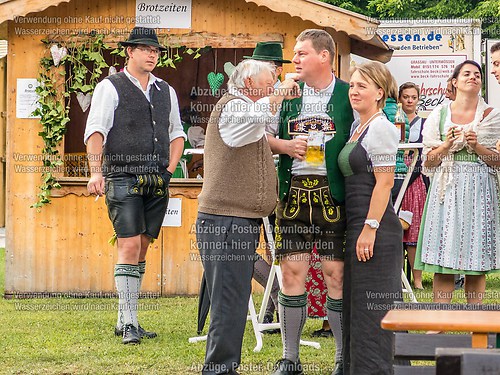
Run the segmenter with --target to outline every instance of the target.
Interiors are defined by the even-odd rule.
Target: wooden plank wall
[[[15,155],[40,155],[42,147],[37,119],[16,119],[16,78],[37,78],[39,60],[44,50],[40,41],[45,35],[26,35],[26,32],[51,28],[63,31],[95,29],[99,32],[112,29],[122,30],[124,40],[133,25],[110,23],[87,23],[85,17],[113,16],[122,15],[126,18],[134,16],[135,0],[74,0],[29,16],[47,16],[62,20],[61,24],[29,24],[10,21],[8,30],[9,44],[7,83],[7,109],[8,113],[7,132],[7,205],[6,282],[5,287],[6,293],[39,292],[110,292],[114,291],[113,268],[117,251],[107,243],[112,233],[103,198],[95,202],[93,197],[71,195],[61,198],[54,198],[52,204],[38,212],[29,206],[35,202],[40,178],[40,173],[21,173],[16,170],[16,165],[41,165],[37,162],[16,160]],[[284,36],[285,58],[291,58],[296,36],[305,28],[314,28],[315,24],[284,14],[276,14],[264,8],[238,0],[193,0],[192,32],[213,32],[225,35],[241,33],[260,34],[264,32],[278,32]],[[196,200],[183,197],[183,217],[185,224],[181,229],[165,228],[149,254],[148,265],[144,286],[146,291],[167,294],[197,294],[201,272],[200,263],[190,259],[189,253],[193,252],[190,245],[195,235],[189,230],[196,216]],[[337,34],[345,52],[348,38]],[[170,29],[167,33],[186,33],[190,30]],[[291,64],[286,67],[289,72],[294,68]]]

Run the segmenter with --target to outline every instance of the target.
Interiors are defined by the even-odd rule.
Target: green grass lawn
[[[10,300],[0,299],[0,325],[4,331],[0,344],[0,374],[199,374],[199,366],[203,362],[205,346],[204,342],[189,344],[188,337],[196,336],[197,298],[174,297],[176,298],[141,299],[140,319],[142,326],[158,331],[159,337],[151,340],[143,340],[139,346],[126,346],[121,344],[121,340],[113,335],[113,329],[116,318],[116,299],[75,299],[65,298]],[[281,357],[282,346],[280,335],[265,335],[263,348],[260,353],[254,353],[255,339],[251,326],[247,324],[242,353],[241,374],[269,374],[274,362]],[[335,346],[333,339],[318,338],[322,350],[301,346],[301,357],[302,363],[315,370],[307,374],[330,374],[333,366]],[[487,302],[498,302],[500,290],[500,278],[488,278]],[[431,301],[431,278],[427,273],[424,277],[425,290],[418,293],[417,298],[423,301]],[[311,332],[321,327],[321,321],[309,319],[303,333],[303,339],[309,340]],[[4,294],[4,249],[0,249],[0,296]],[[463,294],[459,293],[457,301],[463,303]]]

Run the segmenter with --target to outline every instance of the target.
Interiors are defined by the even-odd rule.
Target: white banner
[[[451,75],[455,66],[468,58],[480,62],[480,52],[481,30],[480,23],[473,20],[462,19],[458,20],[407,20],[383,21],[377,30],[383,41],[395,49],[392,59],[386,64],[399,85],[409,81],[418,84],[422,90],[418,106],[418,111],[429,111],[446,100],[444,95],[447,84],[447,80]]]
[[[136,0],[136,26],[155,28],[191,28],[192,0]]]

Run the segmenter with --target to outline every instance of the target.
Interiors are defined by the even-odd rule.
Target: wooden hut
[[[69,37],[83,40],[92,32],[105,34],[104,41],[111,46],[124,39],[135,24],[136,0],[5,0],[0,2],[0,24],[9,44],[7,60],[6,201],[6,271],[5,292],[7,296],[22,294],[79,293],[83,294],[108,293],[114,291],[113,266],[116,260],[116,251],[108,242],[112,232],[104,201],[88,195],[86,191],[87,178],[78,173],[73,175],[65,169],[55,175],[62,188],[50,190],[51,202],[38,210],[31,207],[36,201],[41,182],[43,140],[39,134],[42,129],[40,120],[21,115],[20,91],[24,86],[22,79],[38,78],[42,67],[40,58],[47,54],[47,45],[62,45]],[[305,28],[323,28],[332,35],[337,45],[336,69],[341,78],[347,79],[350,52],[383,62],[390,59],[391,51],[376,34],[377,21],[315,0],[191,0],[190,28],[159,28],[159,39],[171,47],[172,56],[180,51],[201,51],[202,56],[197,60],[188,55],[174,68],[158,74],[177,89],[181,107],[187,107],[193,99],[192,87],[208,88],[207,72],[223,72],[224,62],[237,63],[242,56],[250,54],[257,41],[278,41],[283,44],[285,57],[291,58],[296,36]],[[173,179],[170,196],[181,199],[181,227],[163,227],[160,238],[153,244],[148,256],[148,270],[142,289],[158,295],[185,295],[198,293],[202,266],[197,257],[193,225],[197,212],[197,196],[201,188],[201,179]],[[68,130],[58,149],[67,166],[71,166],[71,156],[84,152],[82,138],[86,115],[72,100]],[[284,71],[294,70],[291,63]],[[174,4],[175,0],[163,3]],[[107,75],[107,68],[101,78]]]

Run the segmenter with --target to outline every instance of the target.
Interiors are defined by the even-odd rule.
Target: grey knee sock
[[[138,281],[138,293],[140,293],[142,282],[146,267],[146,262],[144,261],[138,263],[139,278]],[[123,329],[124,320],[123,315],[122,304],[119,303],[118,310],[117,324],[116,324],[119,329]]]
[[[270,274],[271,266],[258,254],[256,254],[256,260],[254,264],[254,270],[253,277],[259,284],[265,288]],[[270,295],[270,301],[268,301],[266,310],[266,314],[273,314],[278,304],[278,299],[279,285],[276,277],[275,276],[273,283]]]
[[[335,339],[336,351],[335,358],[335,362],[341,361],[342,359],[343,346],[342,345],[343,341],[342,334],[342,299],[334,299],[328,296],[326,302],[327,308],[327,313],[329,324],[333,333]]]
[[[121,319],[119,327],[127,324],[131,324],[138,328],[137,315],[139,285],[138,281],[140,278],[139,270],[137,265],[123,264],[116,264],[114,271],[115,282],[119,298],[119,309],[122,313],[119,319]]]
[[[307,293],[296,296],[289,296],[285,295],[280,291],[278,296],[279,302],[279,311],[282,334],[283,352],[283,357],[294,362],[297,362],[299,358],[299,348],[301,333],[307,317]]]
[[[138,269],[140,277],[139,278],[139,291],[143,280],[143,279],[146,269],[146,261],[143,261],[138,263]]]

